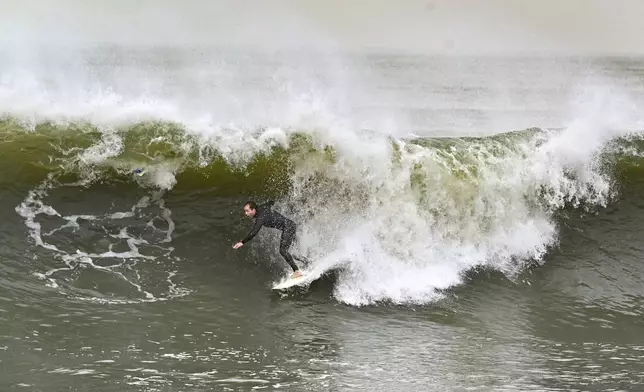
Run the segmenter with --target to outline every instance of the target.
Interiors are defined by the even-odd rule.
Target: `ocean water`
[[[40,47],[27,51],[4,44],[0,61],[0,377],[1,390],[52,391],[209,391],[213,390],[368,391],[527,391],[632,391],[643,382],[642,302],[644,190],[642,122],[644,61],[636,58],[538,57],[467,57],[188,46],[179,47],[96,45],[73,47]],[[298,223],[298,239],[292,250],[312,261],[302,268],[320,277],[309,286],[278,294],[269,287],[290,272],[277,251],[279,234],[267,229],[238,251],[231,248],[253,225],[243,214],[243,203],[248,200],[276,200],[275,208]]]

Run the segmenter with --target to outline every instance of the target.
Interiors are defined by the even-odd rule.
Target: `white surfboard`
[[[281,281],[273,285],[272,290],[281,290],[286,289],[291,287],[308,283],[316,279],[316,275],[305,273],[301,276],[296,278],[288,278]]]

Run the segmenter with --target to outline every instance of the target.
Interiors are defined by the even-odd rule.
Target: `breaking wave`
[[[531,129],[479,138],[432,138],[398,139],[367,131],[344,134],[342,142],[332,142],[329,132],[279,128],[255,129],[236,143],[197,134],[177,123],[149,122],[106,130],[87,124],[66,124],[42,123],[28,130],[13,118],[3,121],[3,142],[0,148],[19,170],[7,171],[4,179],[19,182],[31,178],[48,178],[16,208],[31,229],[35,243],[55,251],[61,251],[43,241],[34,218],[39,214],[56,214],[39,201],[45,188],[72,184],[86,188],[97,182],[113,181],[130,182],[151,190],[169,192],[214,187],[221,196],[278,199],[277,208],[296,219],[300,227],[298,251],[315,260],[313,270],[320,274],[333,269],[339,271],[333,292],[338,300],[356,305],[385,301],[397,303],[424,303],[439,298],[441,290],[462,283],[463,273],[477,266],[487,266],[513,276],[529,262],[541,262],[548,249],[557,243],[557,212],[567,208],[595,209],[606,205],[618,193],[620,175],[637,168],[643,141],[637,135],[587,123],[556,130]],[[92,255],[81,252],[62,257],[68,265],[74,259],[92,263]],[[141,258],[135,238],[128,239],[130,257]],[[68,216],[68,225],[74,225],[78,216]],[[164,234],[165,241],[171,243],[172,231]]]

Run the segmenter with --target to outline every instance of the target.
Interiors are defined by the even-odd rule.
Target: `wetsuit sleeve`
[[[249,232],[245,238],[240,241],[244,244],[249,241],[254,237],[255,237],[263,225],[265,221],[261,218],[256,219],[256,220],[254,225],[250,232]]]

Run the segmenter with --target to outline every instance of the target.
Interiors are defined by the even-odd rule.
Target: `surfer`
[[[282,232],[280,242],[279,252],[285,260],[294,271],[291,278],[296,278],[303,275],[294,261],[293,256],[287,251],[295,239],[296,231],[296,224],[291,220],[285,217],[279,213],[271,209],[275,202],[271,200],[264,204],[258,206],[254,201],[248,201],[244,206],[245,215],[255,219],[254,226],[246,237],[239,242],[234,244],[233,248],[238,249],[253,238],[263,226],[280,230]]]

